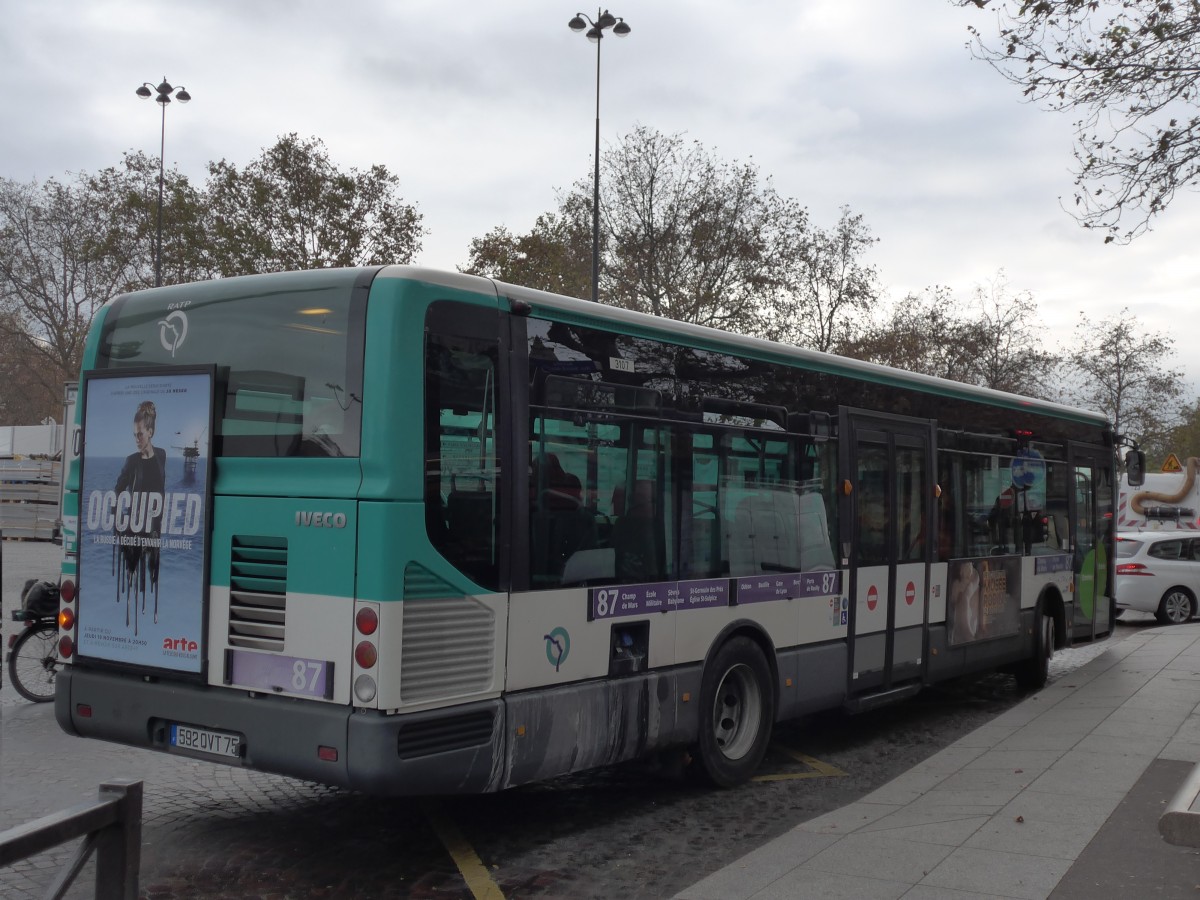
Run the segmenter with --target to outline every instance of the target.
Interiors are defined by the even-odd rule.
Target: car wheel
[[[1164,594],[1155,615],[1159,622],[1165,624],[1180,624],[1188,622],[1193,616],[1195,611],[1195,601],[1192,595],[1186,589],[1179,587],[1173,587]]]

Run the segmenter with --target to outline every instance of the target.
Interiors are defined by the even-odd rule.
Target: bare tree
[[[857,329],[870,312],[880,293],[877,269],[864,263],[863,257],[876,241],[860,214],[853,214],[848,207],[842,207],[839,222],[832,229],[798,228],[790,233],[785,255],[784,289],[773,293],[772,318],[769,333],[772,338],[828,352],[852,340]]]
[[[955,0],[957,4],[995,11],[996,31],[971,27],[973,52],[1023,91],[1024,96],[1053,110],[1075,114],[1075,216],[1085,227],[1106,231],[1105,241],[1127,242],[1147,230],[1151,219],[1165,210],[1179,188],[1197,186],[1200,176],[1200,5],[1193,0]]]
[[[1040,336],[1042,329],[1037,318],[1037,305],[1028,291],[1011,292],[1002,270],[992,282],[976,288],[975,303],[978,317],[973,324],[974,339],[969,342],[974,346],[976,362],[975,382],[983,386],[1016,393],[1044,397],[1058,392],[1051,386],[1057,365],[1056,357],[1043,349]]]
[[[841,354],[919,373],[970,383],[974,382],[978,374],[977,330],[949,288],[934,285],[917,294],[911,294],[893,306],[883,322],[865,326],[856,338],[841,342],[837,349]]]
[[[1159,440],[1174,422],[1183,392],[1180,370],[1169,365],[1174,357],[1173,340],[1161,334],[1144,332],[1137,328],[1129,311],[1125,308],[1119,315],[1094,323],[1083,313],[1076,328],[1075,350],[1070,359],[1075,377],[1074,400],[1108,414],[1118,433],[1127,434],[1140,442],[1152,443]]]
[[[994,281],[976,287],[970,304],[960,302],[949,287],[933,286],[894,305],[885,321],[866,327],[859,336],[838,346],[840,353],[913,371],[1005,391],[1049,398],[1059,394],[1053,377],[1058,365],[1056,356],[1043,348],[1036,304],[1028,291],[1011,294],[1002,270]]]
[[[78,377],[84,341],[92,320],[99,307],[122,291],[130,281],[132,261],[126,251],[128,244],[117,237],[123,226],[103,197],[91,189],[88,177],[80,175],[70,184],[51,179],[41,184],[0,180],[0,338],[28,364],[28,389],[41,397],[33,402],[35,408],[56,411],[61,404],[62,382]]]
[[[687,143],[681,135],[668,135],[640,126],[601,159],[604,176],[602,219],[606,247],[600,295],[610,303],[666,317],[738,331],[757,330],[762,301],[782,285],[784,243],[790,231],[802,227],[808,216],[798,204],[780,198],[752,164],[726,163],[695,141]],[[579,183],[574,190],[580,194],[587,185]]]

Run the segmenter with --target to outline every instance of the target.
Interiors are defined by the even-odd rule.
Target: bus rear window
[[[309,271],[301,281],[288,274],[221,280],[129,295],[117,301],[106,320],[95,362],[98,368],[215,364],[217,368],[216,453],[226,457],[346,457],[359,456],[365,287],[356,292],[354,270],[335,270],[316,280]],[[200,436],[181,435],[186,442]]]

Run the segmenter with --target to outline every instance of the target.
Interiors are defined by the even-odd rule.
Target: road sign
[[[1178,473],[1184,470],[1178,458],[1174,453],[1169,453],[1163,463],[1161,470],[1164,473]]]

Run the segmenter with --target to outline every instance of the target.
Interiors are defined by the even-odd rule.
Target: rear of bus
[[[67,484],[61,647],[65,665],[59,677],[55,715],[66,732],[385,794],[488,790],[496,785],[503,607],[431,548],[424,516],[423,370],[426,311],[437,300],[481,308],[486,323],[497,305],[494,290],[484,281],[392,267],[261,275],[155,289],[121,297],[100,311],[87,342],[81,392],[82,455]],[[495,386],[495,372],[463,371],[464,394],[483,396]],[[476,489],[494,519],[494,466],[480,464]]]

